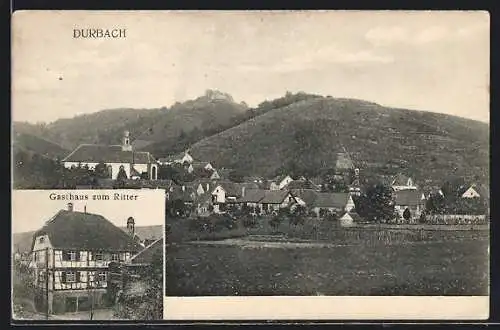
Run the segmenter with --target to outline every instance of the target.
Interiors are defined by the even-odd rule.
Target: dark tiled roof
[[[293,189],[291,191],[294,196],[296,196],[305,202],[308,206],[313,204],[317,196],[317,191],[310,189]]]
[[[283,175],[279,175],[273,178],[272,181],[273,182],[277,184],[281,183],[285,178],[289,176],[288,174],[281,174]]]
[[[148,239],[152,239],[156,240],[162,237],[163,237],[163,226],[161,225],[154,225],[152,226],[135,226],[135,234],[142,240]],[[119,227],[126,232],[126,227]]]
[[[143,249],[143,250],[131,258],[129,262],[132,264],[138,265],[139,264],[144,265],[151,264],[153,261],[156,254],[164,255],[163,254],[163,237],[162,237]]]
[[[392,180],[391,185],[396,186],[406,186],[408,182],[409,177],[401,173],[400,173],[393,177]]]
[[[154,143],[154,141],[142,140],[136,139],[131,143],[134,149],[138,149],[145,148],[145,147]]]
[[[97,163],[101,162],[108,163],[123,163],[146,164],[156,162],[149,152],[131,151],[122,151],[122,147],[118,145],[110,145],[83,144],[79,146],[62,161],[71,162],[93,162]]]
[[[264,198],[266,190],[260,189],[249,189],[245,190],[245,195],[241,197],[238,201],[238,202],[245,203],[255,203],[259,202]]]
[[[61,249],[90,250],[115,251],[137,251],[141,250],[141,246],[136,242],[125,232],[100,215],[89,213],[61,210],[39,230],[34,234],[34,238],[41,235],[47,234],[53,247]],[[31,248],[33,248],[34,242],[33,239]]]
[[[349,197],[349,193],[317,193],[316,198],[313,203],[313,207],[326,208],[337,208],[341,209],[345,207],[347,203]]]
[[[258,189],[258,185],[254,183],[237,183],[229,182],[225,181],[227,182],[219,182],[219,183],[226,192],[226,196],[232,197],[236,197],[238,198],[242,196],[243,187],[244,189],[245,187],[245,191],[249,189]]]
[[[267,204],[281,204],[289,193],[289,191],[285,190],[266,190],[265,193],[264,197],[260,202],[260,203]]]
[[[415,206],[423,203],[421,199],[422,195],[422,191],[418,190],[403,190],[395,192],[395,197],[396,195],[395,201],[396,205],[407,206]]]
[[[347,212],[341,217],[343,217],[348,214],[353,220],[354,222],[358,222],[362,220],[362,219],[358,213],[354,212]]]
[[[309,180],[296,180],[291,182],[285,187],[288,189],[314,189],[319,190],[320,188],[319,186],[313,183]]]

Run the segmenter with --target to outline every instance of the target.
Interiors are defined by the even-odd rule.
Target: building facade
[[[50,314],[83,311],[113,303],[106,299],[106,289],[108,281],[108,266],[110,262],[125,262],[143,248],[133,238],[100,215],[74,211],[71,202],[66,210],[61,210],[38,231],[34,234],[31,252],[32,259],[30,266],[34,269],[35,279],[35,306],[41,310],[46,310]]]
[[[158,176],[158,167],[157,162],[149,152],[135,151],[131,145],[129,132],[125,130],[122,140],[122,145],[110,145],[82,144],[63,159],[63,163],[66,168],[72,168],[80,166],[86,166],[90,169],[95,169],[98,164],[103,163],[106,165],[107,176],[112,179],[117,179],[120,171],[124,171],[127,179],[137,179],[142,177],[146,177],[151,180],[157,180]]]

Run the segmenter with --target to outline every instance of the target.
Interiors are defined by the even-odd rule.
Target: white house
[[[312,203],[311,208],[314,213],[318,216],[320,215],[320,210],[323,209],[332,212],[349,212],[354,210],[355,206],[354,202],[350,193],[317,193],[316,197]]]
[[[143,248],[134,238],[134,221],[127,220],[128,233],[117,227],[100,215],[74,211],[73,206],[70,202],[67,210],[61,210],[54,216],[39,230],[33,236],[31,251],[32,261],[30,265],[34,269],[36,290],[35,299],[35,306],[43,306],[47,296],[49,313],[53,314],[88,310],[91,303],[98,308],[103,305],[106,291],[108,276],[108,266],[110,262],[125,262]]]
[[[270,186],[270,190],[280,190],[284,188],[290,183],[293,181],[295,181],[288,175],[282,175],[274,178],[271,182]]]
[[[349,227],[354,225],[355,223],[360,221],[361,219],[361,217],[355,212],[347,212],[339,219],[340,221],[340,225],[343,227]]]
[[[95,168],[97,164],[104,163],[107,167],[108,176],[113,179],[117,179],[118,174],[122,168],[125,172],[127,178],[138,178],[143,174],[147,174],[147,177],[152,180],[157,180],[158,172],[158,167],[157,162],[149,152],[134,151],[130,141],[129,131],[125,131],[122,141],[122,145],[109,145],[87,144],[81,144],[73,151],[69,155],[63,159],[63,163],[66,168],[82,166],[88,166],[90,170]]]
[[[463,198],[479,198],[480,196],[480,195],[474,187],[472,184],[461,196]]]
[[[409,177],[402,174],[397,174],[393,179],[391,183],[391,187],[392,187],[394,191],[407,190],[415,190],[418,188],[415,184],[412,178]]]

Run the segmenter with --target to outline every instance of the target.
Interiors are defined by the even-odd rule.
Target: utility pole
[[[45,248],[45,300],[46,304],[45,308],[46,312],[46,320],[50,319],[49,318],[49,262],[48,258],[49,254],[48,248],[49,247]]]

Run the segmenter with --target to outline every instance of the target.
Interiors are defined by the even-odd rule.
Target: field
[[[168,296],[261,295],[488,295],[488,240],[479,238],[474,240],[468,240],[416,242],[388,245],[383,244],[373,245],[359,243],[342,246],[295,248],[249,247],[238,245],[207,245],[184,242],[173,244],[167,247],[166,274],[166,291]]]

